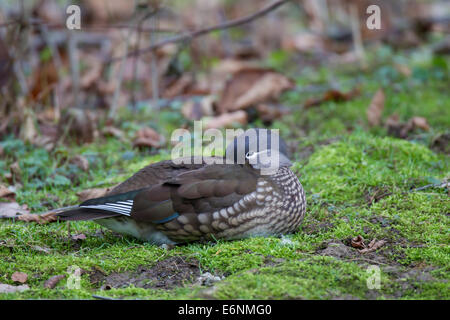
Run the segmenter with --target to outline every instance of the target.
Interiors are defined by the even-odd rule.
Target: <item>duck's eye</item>
[[[255,154],[254,153],[253,151],[249,151],[248,153],[247,151],[246,158],[248,159]]]

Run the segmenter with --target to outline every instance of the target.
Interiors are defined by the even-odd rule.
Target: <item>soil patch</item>
[[[106,290],[113,288],[123,288],[132,285],[136,287],[149,289],[150,288],[170,289],[194,282],[200,275],[200,270],[198,261],[194,259],[178,256],[166,259],[158,262],[152,266],[139,266],[137,270],[133,271],[128,271],[120,273],[116,272],[106,275],[98,270],[93,270],[90,274],[90,281],[94,284],[102,284],[101,289]]]

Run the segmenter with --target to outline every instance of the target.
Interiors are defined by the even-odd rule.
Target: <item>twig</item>
[[[69,36],[68,43],[69,57],[71,69],[72,83],[72,88],[74,99],[74,103],[77,108],[79,105],[79,84],[80,76],[78,52],[77,45],[78,41],[75,39],[75,35],[69,31],[68,36]]]
[[[365,65],[365,53],[360,26],[359,17],[357,8],[355,4],[351,4],[350,7],[350,15],[352,32],[355,52],[360,62],[364,65]]]
[[[132,25],[119,24],[117,25],[96,25],[84,27],[82,28],[86,31],[89,31],[111,29],[133,29],[145,33],[155,33],[153,32],[162,33],[179,33],[180,31],[175,29],[163,28],[141,27],[136,26]],[[2,23],[0,23],[0,28],[3,28],[19,24],[25,26],[45,26],[50,29],[65,29],[67,25],[58,23],[47,23],[40,19],[33,18],[29,21],[13,20]]]
[[[159,92],[158,70],[157,57],[154,51],[150,51],[151,57],[151,71],[152,89],[153,107],[154,109],[158,109]],[[150,22],[154,28],[158,25],[158,17],[156,14]],[[150,33],[150,44],[154,46],[156,39],[156,34]]]
[[[142,27],[143,23],[149,18],[156,14],[157,10],[151,10],[147,12],[139,19],[139,20],[136,27],[137,27],[137,39],[136,44],[138,51],[140,48],[140,43],[141,39]],[[136,99],[135,95],[136,91],[135,89],[137,81],[137,70],[138,60],[136,56],[133,60],[133,74],[132,91],[131,100],[133,108],[136,104]]]
[[[413,189],[408,192],[411,192],[424,190],[430,188],[439,188],[450,187],[450,182],[441,182],[437,184],[431,184],[416,188]]]
[[[280,0],[272,3],[268,5],[262,9],[252,14],[245,17],[233,20],[217,25],[208,27],[191,32],[186,33],[168,38],[154,44],[144,49],[132,51],[127,54],[129,56],[133,56],[144,53],[152,51],[167,44],[185,41],[219,30],[223,30],[245,24],[250,22],[265,15],[274,10],[280,6],[290,1],[291,0]],[[107,61],[109,63],[118,61],[122,59],[122,57],[114,57]]]
[[[120,94],[123,77],[125,69],[126,61],[128,50],[130,39],[130,35],[128,35],[127,38],[125,45],[125,50],[124,48],[125,53],[123,57],[122,56],[122,60],[119,71],[118,76],[117,84],[115,89],[111,106],[109,114],[109,118],[114,118],[115,115],[118,107],[119,98]]]

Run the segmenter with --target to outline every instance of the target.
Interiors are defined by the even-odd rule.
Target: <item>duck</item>
[[[56,216],[63,221],[92,221],[117,233],[130,236],[158,245],[173,245],[197,241],[233,240],[261,236],[279,236],[297,231],[304,218],[306,210],[305,192],[298,178],[290,168],[292,164],[286,143],[274,130],[255,128],[251,128],[240,134],[227,146],[224,157],[200,157],[194,156],[162,161],[148,165],[114,188],[102,197],[90,199],[57,213]]]

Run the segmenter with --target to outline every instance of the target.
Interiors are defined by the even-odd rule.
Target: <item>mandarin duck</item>
[[[85,201],[78,206],[70,208],[56,214],[62,220],[91,220],[116,232],[138,238],[158,245],[222,239],[227,240],[239,239],[256,236],[275,236],[295,232],[303,220],[306,209],[305,193],[299,179],[290,169],[291,164],[285,142],[274,132],[264,129],[249,129],[236,138],[227,146],[224,158],[213,157],[198,159],[192,157],[175,160],[168,160],[148,165],[110,191],[106,196]],[[275,164],[262,161],[265,155],[277,160]],[[261,143],[263,133],[267,143]],[[210,159],[215,159],[217,163],[212,163]]]

